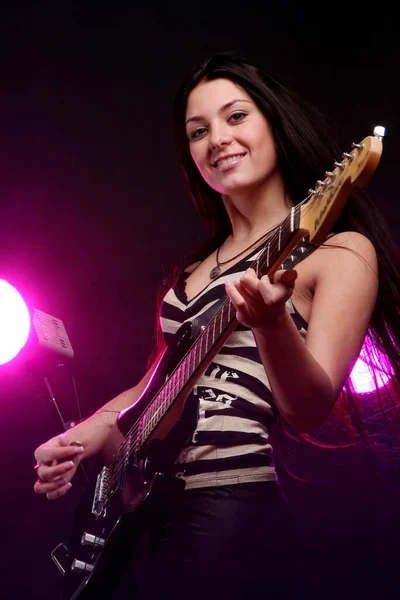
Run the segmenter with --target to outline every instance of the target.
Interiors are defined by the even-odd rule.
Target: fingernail
[[[73,462],[74,461],[70,461],[66,462],[65,466],[65,470],[69,470],[75,466]]]
[[[74,453],[77,454],[82,453],[84,451],[84,447],[82,446],[74,446]]]
[[[72,487],[72,483],[70,482],[68,482],[66,486],[68,490],[69,489]]]
[[[232,284],[231,283],[228,279],[225,283],[225,287],[228,287]]]

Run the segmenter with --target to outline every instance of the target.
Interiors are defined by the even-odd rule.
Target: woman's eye
[[[200,127],[193,131],[190,135],[190,139],[195,139],[202,135],[202,134],[206,132],[206,128],[204,127]]]
[[[243,120],[243,119],[246,115],[246,113],[240,112],[234,112],[236,113],[232,113],[229,118],[233,121],[236,122]]]

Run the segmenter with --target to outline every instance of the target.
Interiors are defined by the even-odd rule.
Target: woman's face
[[[229,195],[248,192],[266,183],[278,170],[275,144],[269,123],[249,95],[240,87],[228,79],[221,79],[200,83],[189,95],[186,113],[186,127],[191,155],[203,178],[213,189],[222,194]]]

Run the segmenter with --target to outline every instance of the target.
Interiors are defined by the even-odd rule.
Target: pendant
[[[217,264],[210,272],[210,279],[214,279],[220,275],[221,271],[220,267]]]

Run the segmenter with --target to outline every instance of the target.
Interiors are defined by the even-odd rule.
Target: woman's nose
[[[232,136],[228,129],[224,127],[218,126],[220,127],[215,127],[211,130],[210,141],[210,145],[211,149],[218,147],[222,147],[228,145],[232,142]]]

